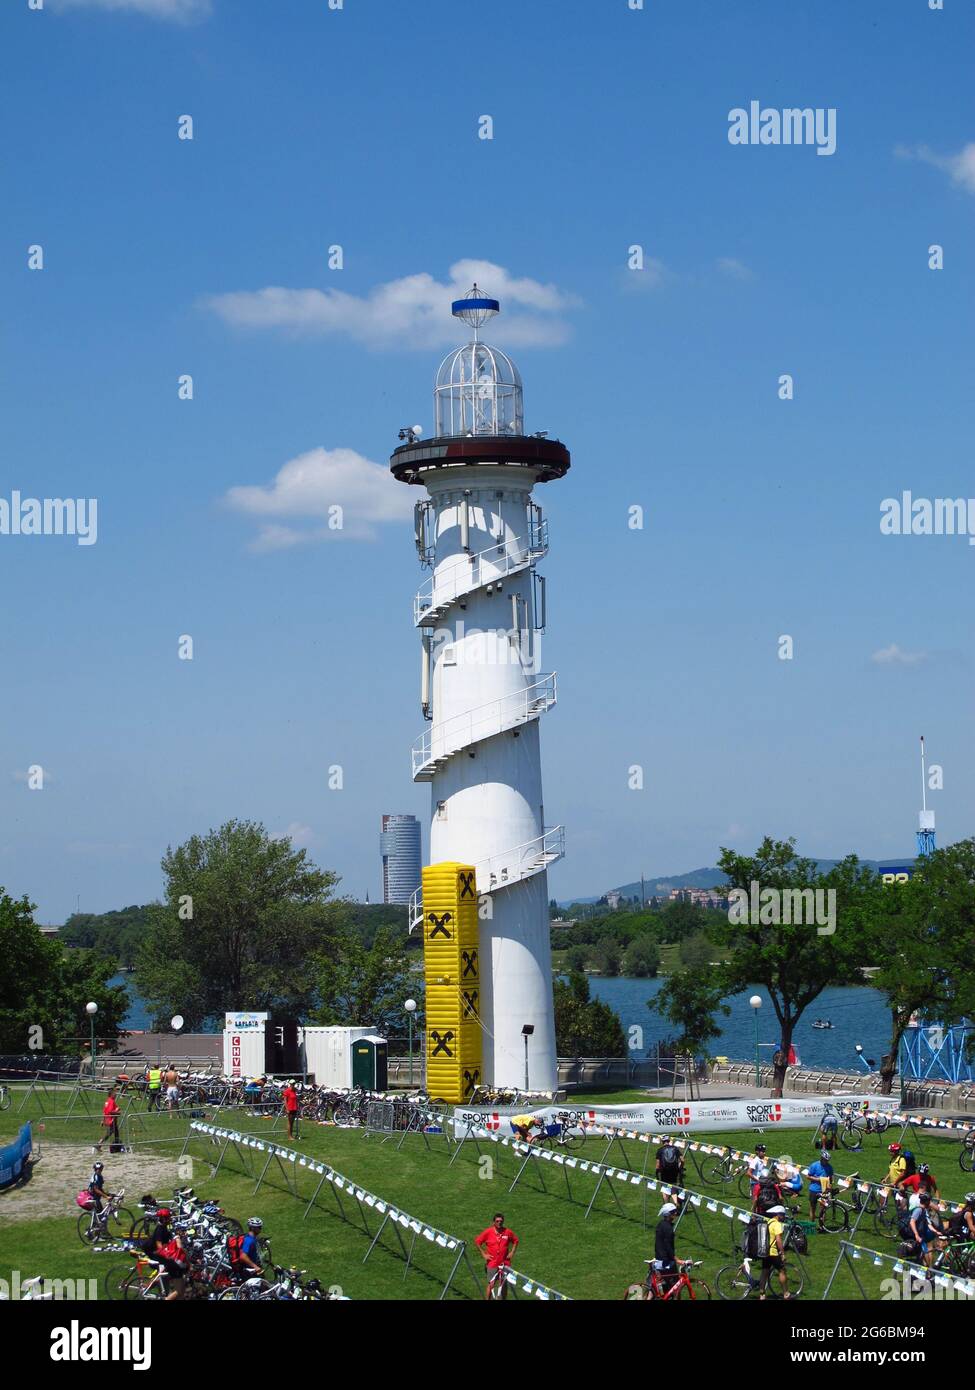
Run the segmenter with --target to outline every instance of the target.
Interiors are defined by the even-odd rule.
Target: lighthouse
[[[540,757],[540,725],[556,701],[556,675],[542,671],[542,638],[546,624],[545,581],[536,568],[548,549],[548,525],[532,493],[537,485],[563,477],[570,465],[568,449],[558,440],[525,433],[521,377],[507,353],[480,340],[481,326],[501,308],[475,285],[451,310],[471,331],[471,341],[448,354],[437,372],[434,392],[435,432],[423,440],[414,428],[400,432],[405,441],[391,456],[390,469],[398,480],[426,491],[415,507],[415,534],[420,563],[431,572],[414,599],[414,622],[421,636],[420,704],[428,726],[412,746],[412,779],[431,785],[430,865],[473,866],[478,900],[478,982],[476,1015],[480,1025],[480,1078],[487,1085],[554,1091],[557,1079],[546,868],[564,854],[564,827],[545,823]],[[409,907],[411,931],[423,924],[422,888]]]

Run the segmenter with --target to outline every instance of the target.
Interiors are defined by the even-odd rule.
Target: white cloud
[[[376,525],[387,522],[401,523],[412,514],[413,499],[407,488],[393,478],[387,467],[372,462],[350,448],[327,450],[319,446],[285,463],[268,486],[238,486],[230,489],[223,500],[235,510],[266,521],[252,547],[266,551],[324,540],[373,540],[377,537]],[[295,521],[319,523],[296,527],[288,522]]]
[[[959,153],[952,155],[941,155],[924,145],[909,147],[899,146],[894,150],[897,157],[905,159],[916,159],[948,173],[953,183],[970,193],[975,194],[975,141],[965,145]]]
[[[716,263],[719,270],[730,277],[742,281],[747,281],[755,278],[754,272],[742,262],[733,257],[723,257],[718,259]]]
[[[269,838],[280,840],[287,840],[297,848],[307,847],[314,840],[314,832],[309,826],[296,822],[291,822],[284,831],[273,835]]]
[[[344,335],[372,349],[390,347],[427,349],[462,341],[464,328],[450,316],[450,301],[463,296],[475,281],[485,294],[501,300],[504,342],[513,346],[555,345],[566,340],[569,326],[560,315],[578,302],[573,296],[555,286],[524,277],[515,277],[503,268],[486,261],[467,259],[452,264],[447,283],[423,272],[380,284],[363,297],[338,289],[292,289],[274,286],[254,291],[238,291],[208,296],[202,302],[231,326],[255,329],[282,329],[315,336]]]
[[[212,0],[48,0],[54,10],[94,9],[103,11],[136,14],[151,18],[187,23],[209,17],[212,12]]]
[[[880,649],[872,653],[870,660],[875,664],[881,665],[914,666],[926,660],[927,653],[921,652],[908,652],[899,647],[896,643],[892,643],[889,647]]]

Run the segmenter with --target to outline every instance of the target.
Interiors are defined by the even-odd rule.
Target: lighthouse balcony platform
[[[442,722],[433,724],[414,744],[412,750],[413,781],[430,781],[454,754],[478,742],[515,728],[539,717],[557,703],[556,675],[554,671],[529,686]]]

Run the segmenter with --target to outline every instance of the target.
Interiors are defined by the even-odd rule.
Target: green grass
[[[436,1227],[469,1240],[501,1209],[521,1240],[515,1267],[577,1299],[617,1299],[625,1285],[643,1273],[642,1259],[652,1253],[652,1236],[660,1195],[629,1184],[616,1184],[622,1215],[605,1184],[588,1222],[583,1218],[597,1179],[574,1169],[568,1193],[562,1168],[535,1160],[513,1193],[507,1192],[521,1160],[510,1148],[482,1143],[482,1159],[469,1143],[449,1168],[450,1151],[442,1137],[409,1136],[402,1149],[360,1131],[305,1125],[294,1149],[330,1164],[374,1193]],[[417,1268],[406,1276],[392,1240],[362,1264],[369,1242],[361,1230],[339,1219],[329,1191],[303,1221],[302,1217],[318,1176],[299,1166],[297,1172],[302,1201],[294,1197],[274,1164],[258,1195],[231,1149],[217,1178],[211,1175],[218,1151],[209,1140],[192,1140],[193,1184],[199,1193],[218,1197],[230,1212],[242,1219],[256,1212],[264,1218],[277,1260],[306,1268],[325,1282],[338,1284],[354,1299],[430,1299],[438,1296],[450,1264],[449,1254],[421,1239],[416,1242]],[[12,1268],[62,1278],[101,1278],[122,1256],[93,1254],[80,1245],[73,1188],[65,1191],[65,1214],[40,1221],[4,1222],[0,1230],[0,1276],[8,1278]],[[729,1220],[701,1209],[701,1219],[710,1249],[689,1215],[678,1229],[678,1254],[705,1261],[703,1273],[713,1285],[715,1270],[731,1261]],[[926,1133],[905,1140],[938,1176],[944,1196],[958,1199],[975,1181],[957,1166],[958,1144]],[[880,1180],[887,1168],[886,1141],[870,1135],[862,1154],[838,1153],[836,1171]],[[836,1236],[812,1235],[805,1298],[820,1295],[838,1252]],[[771,1150],[807,1165],[815,1155],[809,1130],[763,1135]],[[617,1144],[606,1161],[640,1171],[652,1152],[638,1141],[624,1141],[625,1157]],[[687,1183],[693,1190],[741,1206],[739,1194],[704,1186],[688,1159]],[[860,1261],[857,1271],[875,1297],[891,1270]],[[751,1149],[760,1136],[752,1131],[711,1136],[710,1141]],[[894,1254],[894,1245],[877,1236],[867,1217],[857,1243]],[[857,1296],[850,1275],[842,1269],[833,1296]],[[284,1145],[282,1133],[265,1122],[252,1121],[258,1132]],[[606,1146],[603,1140],[589,1139],[584,1158],[600,1159]],[[475,1295],[466,1272],[460,1279],[458,1297]],[[5,1133],[15,1129],[10,1110],[0,1120]],[[240,1114],[224,1119],[229,1128],[243,1128]],[[53,1123],[48,1122],[43,1142],[53,1148]],[[86,1175],[87,1158],[81,1158],[78,1184]],[[171,1130],[183,1129],[182,1119],[172,1119]],[[598,1099],[613,1100],[618,1093],[603,1093]],[[541,1191],[535,1169],[549,1189]],[[179,1143],[163,1146],[176,1153]]]

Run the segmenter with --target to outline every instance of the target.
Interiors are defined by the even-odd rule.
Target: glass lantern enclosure
[[[475,340],[449,354],[439,367],[435,388],[436,436],[520,435],[524,433],[523,402],[521,378],[511,359],[501,350]]]

